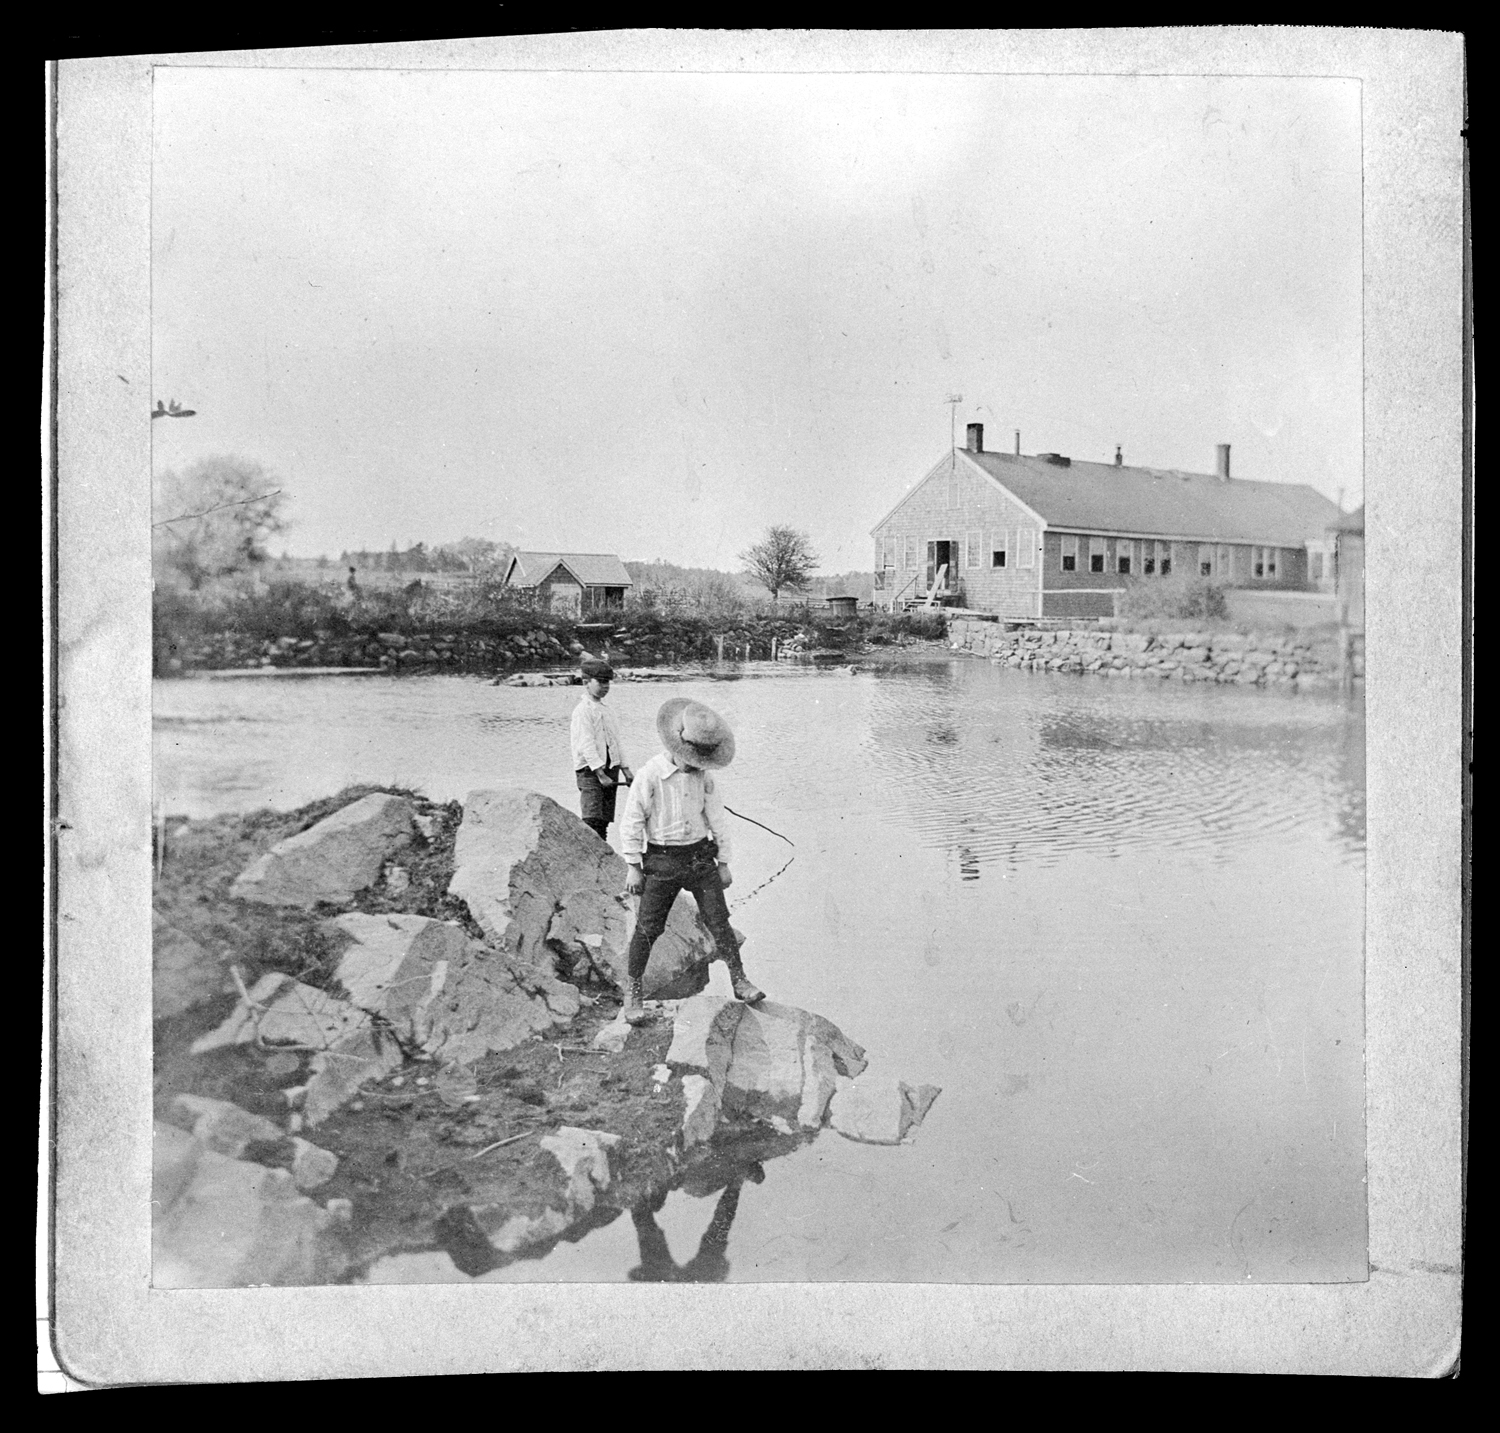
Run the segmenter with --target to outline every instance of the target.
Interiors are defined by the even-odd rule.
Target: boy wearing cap
[[[570,737],[577,784],[580,794],[582,820],[604,841],[614,816],[619,783],[629,784],[633,775],[626,761],[618,724],[614,716],[604,705],[614,673],[607,661],[587,656],[579,665],[585,680],[585,692],[571,716]]]
[[[624,1015],[633,1024],[644,1018],[642,980],[653,944],[664,928],[678,892],[690,890],[714,939],[716,956],[728,966],[736,999],[752,1004],[765,996],[745,975],[723,892],[730,883],[730,842],[725,810],[710,771],[730,765],[735,751],[734,737],[722,719],[704,704],[677,697],[662,705],[656,724],[665,751],[644,764],[631,784],[622,825],[622,852],[627,863],[626,893],[642,897],[628,955],[629,980]]]

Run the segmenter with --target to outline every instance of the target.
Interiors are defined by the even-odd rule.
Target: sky
[[[950,420],[985,424],[985,447],[1067,455],[1211,473],[1217,443],[1231,443],[1235,477],[1309,484],[1352,508],[1362,499],[1360,91],[1351,80],[1066,76],[513,73],[187,67],[155,70],[152,235],[153,396],[194,408],[195,418],[151,424],[156,471],[227,453],[263,463],[289,495],[290,530],[278,544],[301,556],[473,537],[726,569],[773,522],[806,530],[830,573],[870,567],[871,529],[950,447]]]

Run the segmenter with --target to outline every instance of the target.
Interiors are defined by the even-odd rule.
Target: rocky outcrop
[[[152,1284],[162,1288],[223,1288],[262,1285],[285,1286],[335,1280],[347,1263],[338,1233],[342,1220],[299,1191],[292,1173],[218,1153],[187,1132],[161,1122],[155,1126],[153,1145],[153,1231]]]
[[[840,1080],[829,1106],[830,1126],[853,1141],[882,1144],[899,1144],[909,1139],[941,1092],[940,1088],[932,1085],[912,1086],[893,1077],[873,1072],[867,1072],[854,1080]]]
[[[341,904],[377,882],[387,858],[411,836],[413,807],[405,798],[387,793],[373,793],[346,806],[311,827],[279,842],[250,865],[231,887],[232,896],[264,904],[310,908],[321,902]]]
[[[626,863],[575,816],[549,798],[523,787],[470,792],[455,843],[455,869],[449,891],[463,899],[476,922],[495,945],[514,952],[527,965],[560,963],[574,979],[591,969],[619,985],[627,979],[628,905],[623,895]],[[704,989],[713,944],[689,897],[681,895],[654,949],[643,980],[647,999],[679,999]]]
[[[466,1064],[490,1052],[504,1050],[571,1020],[580,1008],[579,992],[546,971],[530,968],[467,937],[459,927],[423,917],[350,914],[331,923],[352,942],[341,959],[337,978],[353,998],[346,1000],[274,972],[262,978],[221,1025],[193,1043],[193,1054],[250,1041],[316,1051],[302,1102],[306,1123],[314,1126],[354,1095],[361,1085],[399,1067],[407,1051],[420,1050],[442,1062]]]

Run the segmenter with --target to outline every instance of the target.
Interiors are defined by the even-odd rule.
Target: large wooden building
[[[633,581],[620,558],[614,554],[594,554],[518,551],[512,556],[503,576],[502,585],[528,597],[538,605],[555,611],[577,613],[599,608],[622,607]]]
[[[1126,466],[1117,450],[1114,464],[1078,461],[1052,452],[1026,456],[984,450],[982,424],[969,424],[966,447],[945,455],[875,528],[876,600],[890,606],[929,595],[973,609],[1016,618],[1110,616],[1127,580],[1193,573],[1233,586],[1301,591],[1333,590],[1337,505],[1309,486],[1230,478],[1228,445],[1220,445],[1215,474]]]

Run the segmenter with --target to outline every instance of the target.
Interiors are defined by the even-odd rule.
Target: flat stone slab
[[[409,800],[389,793],[372,793],[337,811],[315,825],[280,842],[252,863],[230,888],[233,897],[265,904],[311,908],[321,902],[343,904],[379,880],[385,860],[411,837],[414,811]]]

